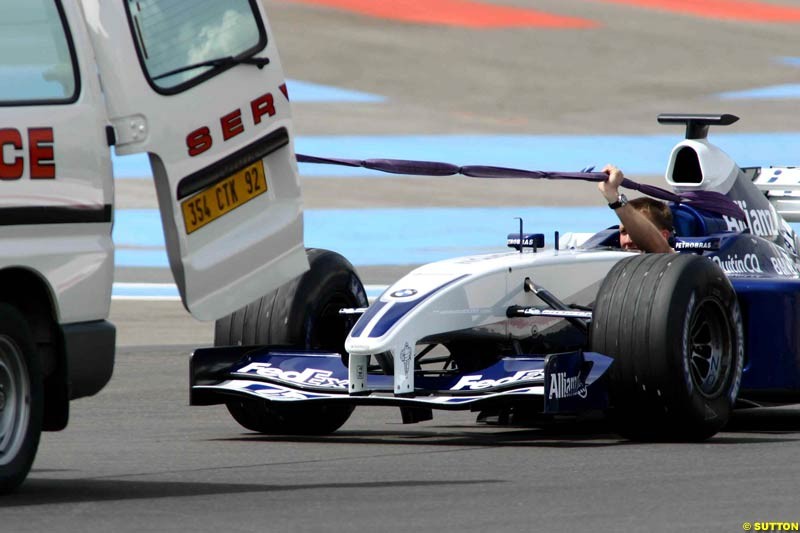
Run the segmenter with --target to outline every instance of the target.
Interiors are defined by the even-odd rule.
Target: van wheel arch
[[[45,279],[35,272],[28,269],[18,268],[10,268],[0,271],[0,301],[14,306],[25,319],[30,329],[43,376],[44,400],[43,431],[59,431],[67,426],[69,415],[69,390],[66,363],[66,357],[57,324],[58,311],[53,291]]]

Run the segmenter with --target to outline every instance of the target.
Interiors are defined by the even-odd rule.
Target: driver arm
[[[643,214],[628,204],[614,211],[633,241],[640,250],[652,253],[669,253],[674,251],[661,231]],[[607,165],[603,170],[610,177],[604,182],[598,183],[598,188],[609,203],[617,201],[619,192],[618,188],[624,178],[622,171],[611,165]]]

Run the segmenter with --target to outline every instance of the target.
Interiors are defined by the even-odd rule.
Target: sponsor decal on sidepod
[[[728,255],[722,257],[713,255],[712,259],[716,264],[720,266],[725,273],[732,274],[757,273],[762,273],[763,271],[760,264],[759,259],[755,254],[749,253],[740,258],[738,254]]]
[[[738,220],[728,216],[722,216],[726,222],[728,230],[739,232],[749,229],[753,234],[761,236],[772,236],[777,235],[778,231],[775,221],[776,219],[770,209],[753,209],[749,208],[747,202],[742,200],[734,200],[744,212],[746,216],[746,221]]]

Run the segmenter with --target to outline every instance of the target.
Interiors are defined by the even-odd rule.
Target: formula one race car
[[[191,362],[191,405],[224,404],[243,427],[268,434],[325,434],[338,430],[358,404],[399,406],[405,423],[431,419],[433,409],[464,409],[539,417],[603,411],[623,437],[646,440],[703,440],[715,434],[726,424],[734,407],[800,402],[800,242],[788,222],[800,218],[800,202],[792,196],[800,187],[800,168],[741,168],[706,139],[709,126],[735,123],[733,115],[660,115],[659,122],[686,124],[687,137],[672,150],[666,174],[674,217],[676,254],[644,254],[621,251],[616,227],[590,236],[565,235],[546,249],[543,234],[508,235],[514,251],[453,259],[424,265],[398,280],[370,305],[354,268],[340,255],[319,249],[309,251],[310,272],[216,323],[215,347],[195,350]]]

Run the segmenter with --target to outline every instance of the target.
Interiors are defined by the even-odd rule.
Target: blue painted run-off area
[[[343,254],[357,266],[420,264],[453,257],[504,250],[506,235],[518,231],[518,221],[513,217],[524,217],[525,231],[544,233],[547,247],[553,246],[553,232],[595,232],[617,223],[616,217],[606,206],[586,207],[414,208],[345,210],[305,210],[305,246],[331,249]],[[117,210],[114,231],[117,267],[168,267],[158,210],[151,209],[138,210]],[[794,229],[800,231],[799,223]]]
[[[605,207],[558,208],[546,207],[505,207],[501,208],[435,208],[336,210],[305,210],[305,246],[327,248],[341,253],[357,266],[417,264],[464,255],[504,250],[506,234],[518,231],[518,222],[513,217],[524,217],[526,232],[545,232],[548,246],[552,246],[552,233],[556,230],[563,232],[597,231],[616,222],[613,213]],[[138,210],[117,210],[114,231],[114,239],[117,246],[117,267],[168,267],[158,210]]]
[[[770,86],[746,90],[726,92],[719,94],[719,97],[724,100],[761,99],[800,99],[800,84],[784,84],[780,85]]]
[[[589,166],[601,167],[608,162],[621,167],[629,176],[663,174],[672,148],[682,138],[683,130],[671,134],[655,135],[594,135],[578,136],[540,135],[508,135],[320,136],[298,137],[295,144],[298,153],[323,157],[368,158],[390,158],[441,161],[459,165],[479,164],[552,171],[576,171]],[[768,133],[721,133],[721,127],[711,131],[711,141],[731,155],[741,166],[800,165],[800,132]],[[308,177],[353,177],[357,176],[392,177],[397,176],[360,169],[323,165],[302,164],[300,168],[301,175]],[[115,174],[118,178],[137,177],[146,178],[151,175],[148,161],[144,155],[114,157]]]
[[[782,64],[791,66],[800,67],[800,57],[783,56],[775,58],[777,62]]]
[[[172,283],[158,283],[114,282],[112,289],[112,296],[116,299],[137,299],[160,300],[179,300],[179,292],[177,286]],[[369,301],[374,301],[385,289],[387,285],[374,285],[366,284],[364,287]]]
[[[723,92],[716,95],[723,100],[735,100],[752,99],[773,100],[800,99],[800,84],[783,84],[777,85],[732,91]],[[781,56],[774,59],[774,61],[779,64],[794,67],[800,67],[800,57]]]
[[[385,97],[378,95],[354,90],[346,89],[303,81],[289,79],[286,81],[290,102],[297,103],[334,102],[347,103],[381,103],[386,101]]]
[[[296,142],[296,152],[318,156],[347,157],[360,159],[373,158],[393,158],[441,161],[459,165],[491,165],[549,171],[576,171],[589,166],[601,167],[607,163],[612,163],[624,169],[628,175],[663,175],[673,146],[681,140],[684,132],[680,127],[675,133],[659,135],[599,135],[573,136],[557,135],[460,135],[300,137]],[[800,132],[774,133],[721,133],[720,129],[712,130],[711,141],[725,151],[742,166],[792,165],[800,163]],[[334,176],[367,175],[392,176],[359,169],[308,164],[301,166],[301,176]]]

